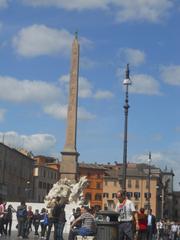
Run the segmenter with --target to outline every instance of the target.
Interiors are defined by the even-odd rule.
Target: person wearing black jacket
[[[17,211],[12,207],[11,203],[9,206],[8,204],[8,208],[5,210],[4,219],[5,231],[7,235],[7,232],[10,237],[11,234],[12,220],[12,213]]]
[[[52,211],[52,215],[54,220],[54,240],[63,240],[63,232],[66,220],[65,213],[65,202],[62,201],[60,197],[56,197],[56,200],[55,205]]]
[[[33,217],[33,223],[35,231],[35,236],[39,236],[38,229],[39,229],[40,221],[40,217],[41,219],[39,212],[39,211],[40,210],[36,209],[34,214]]]
[[[153,235],[157,234],[156,233],[156,218],[152,213],[152,209],[149,209],[147,219],[147,238],[148,240],[152,240],[153,239]]]

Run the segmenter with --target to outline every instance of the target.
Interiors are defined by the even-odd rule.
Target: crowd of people
[[[118,220],[119,223],[118,228],[119,232],[118,236],[118,240],[125,240],[123,239],[130,240],[180,240],[180,226],[178,223],[166,221],[161,219],[158,222],[152,212],[152,209],[148,209],[146,212],[144,208],[140,208],[139,210],[135,209],[134,204],[131,200],[127,198],[125,194],[121,191],[117,193],[117,200],[116,211],[119,215]]]
[[[60,197],[56,197],[53,208],[49,209],[43,208],[41,210],[37,209],[33,212],[32,210],[32,206],[27,206],[23,200],[15,210],[10,204],[6,209],[6,203],[0,199],[0,240],[2,236],[11,236],[12,216],[14,212],[16,214],[17,222],[16,229],[17,227],[17,237],[21,239],[28,239],[30,232],[33,232],[34,236],[38,238],[49,240],[52,232],[53,240],[63,240],[63,232],[66,221],[65,207],[66,203],[62,201]],[[86,206],[81,206],[81,208],[79,207],[72,213],[70,221],[71,222],[68,240],[74,240],[76,235],[95,235],[95,219],[93,215],[90,211],[90,208]]]
[[[0,236],[11,236],[12,219],[13,213],[16,214],[17,220],[17,236],[20,238],[25,239],[29,237],[30,231],[38,238],[49,240],[52,232],[53,240],[63,240],[63,232],[66,221],[65,207],[66,203],[59,197],[56,197],[54,207],[50,209],[42,208],[41,210],[37,209],[33,212],[31,205],[27,207],[25,202],[22,202],[15,210],[12,205],[8,205],[0,199]],[[121,190],[117,194],[117,201],[115,210],[118,214],[118,229],[117,240],[180,240],[180,224],[161,219],[157,221],[150,208],[147,212],[144,208],[135,209],[134,204]],[[95,236],[97,232],[97,220],[96,216],[97,212],[87,206],[82,206],[74,209],[69,219],[70,225],[68,240],[75,240],[77,235],[86,236]]]

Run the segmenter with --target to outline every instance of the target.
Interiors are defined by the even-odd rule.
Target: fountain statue
[[[66,209],[65,207],[66,214],[66,218],[67,220],[64,232],[68,232],[69,230],[70,224],[69,222],[70,216],[72,213],[72,209],[83,205],[84,201],[83,196],[83,189],[85,189],[87,187],[88,183],[86,176],[84,176],[80,178],[78,182],[74,183],[75,182],[66,178],[62,179],[61,179],[53,185],[53,186],[50,190],[47,196],[46,195],[44,201],[47,208],[52,209],[54,206],[55,200],[57,196],[61,198],[61,202],[64,203],[66,203]]]

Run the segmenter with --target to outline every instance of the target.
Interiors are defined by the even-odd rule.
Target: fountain
[[[52,209],[54,206],[55,200],[57,196],[61,198],[61,202],[66,204],[65,210],[66,214],[66,219],[67,221],[65,225],[64,232],[64,233],[68,233],[69,232],[70,224],[70,217],[72,213],[72,209],[83,205],[84,201],[83,196],[83,189],[87,188],[88,182],[86,176],[84,176],[80,178],[78,182],[74,183],[74,181],[72,180],[66,179],[68,178],[61,179],[53,185],[52,190],[51,188],[47,196],[46,195],[44,201],[47,209]]]

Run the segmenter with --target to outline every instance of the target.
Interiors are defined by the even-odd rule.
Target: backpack
[[[26,209],[24,208],[20,208],[22,209],[18,209],[17,213],[17,217],[26,217]]]

